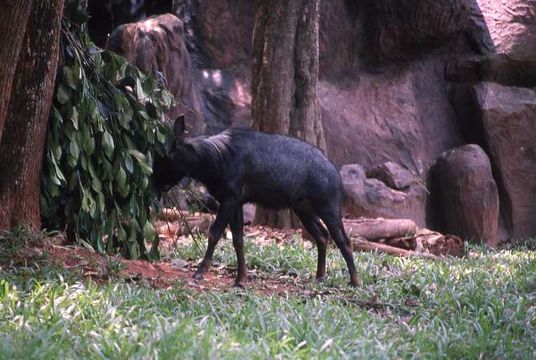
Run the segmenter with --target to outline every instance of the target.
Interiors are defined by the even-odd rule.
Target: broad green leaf
[[[87,171],[89,170],[89,166],[87,158],[85,155],[82,155],[80,158],[80,163],[82,167],[83,170]]]
[[[65,134],[69,140],[73,140],[74,139],[76,135],[76,131],[71,123],[67,123],[65,127]]]
[[[128,184],[123,187],[120,187],[119,190],[120,195],[124,198],[128,197],[128,196],[130,192],[130,186]]]
[[[65,83],[72,89],[75,90],[77,86],[78,82],[78,75],[79,74],[75,73],[75,69],[64,66],[63,69],[63,74]]]
[[[141,182],[140,187],[143,191],[147,189],[149,184],[149,180],[147,176],[143,176]]]
[[[63,123],[63,119],[60,112],[59,111],[54,105],[53,107],[53,114],[54,120],[58,122],[59,123]]]
[[[166,140],[166,135],[158,129],[157,128],[156,135],[157,139],[161,144],[165,144],[167,139]]]
[[[132,174],[134,170],[134,167],[131,156],[130,157],[127,153],[124,158],[125,166],[127,170],[130,174]]]
[[[58,143],[53,143],[48,145],[52,148],[52,150],[54,158],[58,161],[61,159],[62,152],[61,145]]]
[[[96,177],[93,177],[92,182],[92,187],[99,195],[102,190],[102,184],[100,180]]]
[[[94,219],[98,218],[97,217],[97,204],[93,197],[90,197],[89,210],[90,216]]]
[[[69,166],[73,169],[77,167],[78,163],[78,157],[74,157],[73,155],[69,154],[67,157],[67,162]]]
[[[143,89],[141,82],[139,78],[137,78],[136,81],[136,90],[137,98],[140,102],[141,101],[145,100],[146,96]]]
[[[156,231],[153,225],[150,221],[146,221],[144,226],[143,229],[143,234],[145,239],[153,239],[156,234]]]
[[[80,153],[80,150],[76,141],[72,140],[70,143],[70,147],[69,148],[71,156],[78,157]]]
[[[121,226],[118,232],[118,238],[120,242],[125,242],[127,239],[127,234],[124,228],[122,227]]]
[[[128,153],[137,159],[139,162],[142,161],[144,162],[146,159],[146,155],[137,150],[133,149],[130,150],[128,150]]]
[[[95,149],[95,139],[92,137],[94,136],[89,135],[85,140],[84,145],[84,149],[88,156],[90,156],[94,153]]]
[[[82,201],[81,205],[83,210],[87,213],[89,213],[90,205],[89,197],[88,196],[86,192],[82,192]]]
[[[93,119],[96,119],[99,114],[98,106],[96,102],[96,101],[92,99],[87,102],[88,106],[88,116]]]
[[[69,100],[69,90],[62,84],[61,83],[58,87],[56,97],[59,103],[62,105],[66,104]]]
[[[102,136],[102,142],[101,144],[104,151],[108,158],[111,158],[115,147],[114,141],[111,135],[108,131],[105,131]]]
[[[119,189],[121,189],[125,187],[126,185],[126,174],[122,167],[120,167],[117,173],[117,177],[116,178]]]
[[[105,201],[104,194],[101,192],[99,192],[98,195],[98,199],[99,209],[102,211],[106,210],[105,209]]]

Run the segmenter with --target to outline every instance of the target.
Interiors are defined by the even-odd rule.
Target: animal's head
[[[189,175],[191,167],[197,162],[197,156],[192,146],[184,141],[185,121],[184,116],[180,115],[176,120],[174,124],[174,139],[173,144],[168,154],[162,157],[156,157],[153,170],[153,180],[156,191],[160,194],[168,190],[179,182],[183,178]]]

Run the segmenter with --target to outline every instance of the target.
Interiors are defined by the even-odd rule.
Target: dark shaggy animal
[[[292,208],[316,242],[318,250],[317,279],[323,279],[325,275],[327,242],[330,234],[346,261],[352,285],[358,286],[359,281],[355,268],[351,246],[341,221],[342,184],[339,173],[335,167],[318,148],[294,138],[255,131],[250,129],[236,128],[229,129],[215,136],[184,139],[184,117],[179,117],[174,124],[175,141],[170,154],[164,158],[156,159],[154,169],[154,183],[159,192],[168,190],[185,176],[201,181],[221,204],[215,220],[210,229],[207,251],[193,278],[201,279],[210,266],[214,250],[226,226],[230,225],[238,265],[236,285],[243,286],[246,279],[247,268],[244,254],[242,205],[248,202],[257,203],[270,208]],[[320,218],[327,228],[322,225]]]

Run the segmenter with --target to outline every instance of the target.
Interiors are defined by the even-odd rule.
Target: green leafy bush
[[[150,75],[146,75],[117,55],[94,46],[87,34],[85,5],[79,0],[67,1],[62,29],[62,41],[64,48],[63,64],[58,70],[57,87],[51,114],[47,145],[45,166],[42,179],[41,210],[47,226],[55,228],[67,226],[68,232],[102,252],[119,252],[131,258],[145,257],[158,258],[158,239],[152,221],[151,209],[157,205],[150,181],[155,153],[163,153],[169,145],[170,130],[163,122],[163,109],[172,105],[173,98],[165,89],[161,81]],[[146,253],[146,240],[152,242],[151,253]]]

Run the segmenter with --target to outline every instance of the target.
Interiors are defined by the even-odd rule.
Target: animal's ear
[[[184,115],[180,115],[175,121],[174,126],[174,133],[175,139],[177,143],[180,143],[184,142],[185,121]]]

